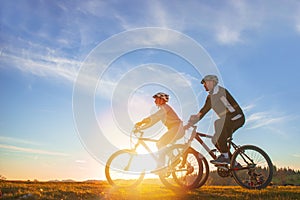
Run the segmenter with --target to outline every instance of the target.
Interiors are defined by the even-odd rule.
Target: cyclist
[[[158,92],[160,93],[156,93],[153,97],[155,99],[155,103],[159,108],[159,110],[155,113],[146,118],[145,118],[141,121],[136,123],[135,126],[139,128],[140,129],[145,129],[150,127],[160,121],[167,127],[168,131],[160,137],[160,138],[156,144],[156,145],[159,151],[160,150],[164,147],[165,147],[169,144],[175,143],[178,140],[183,137],[184,134],[183,123],[174,110],[167,103],[169,100],[169,95],[162,92]],[[159,160],[158,167],[162,166],[164,161],[164,157],[160,152],[159,156]]]
[[[192,125],[196,123],[203,118],[206,113],[211,109],[215,111],[219,118],[214,124],[215,132],[212,141],[216,148],[220,151],[221,155],[214,160],[211,161],[211,163],[216,164],[229,164],[230,162],[228,149],[227,145],[227,141],[238,128],[242,127],[245,122],[245,117],[242,110],[238,104],[232,96],[228,91],[228,90],[218,85],[218,77],[214,75],[206,75],[201,82],[204,86],[205,90],[209,93],[207,97],[204,105],[196,115],[191,115],[188,125],[184,128],[188,128]]]

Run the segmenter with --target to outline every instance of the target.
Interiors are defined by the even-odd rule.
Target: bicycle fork
[[[129,170],[132,160],[134,155],[131,155],[127,165],[125,166],[124,170],[127,171]]]

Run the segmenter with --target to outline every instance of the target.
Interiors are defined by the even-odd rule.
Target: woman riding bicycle
[[[183,122],[182,121],[178,116],[174,110],[167,103],[169,99],[169,95],[161,92],[159,92],[152,97],[155,99],[155,103],[159,108],[159,110],[155,113],[145,118],[141,121],[136,123],[135,125],[140,129],[145,129],[150,127],[160,121],[167,127],[168,131],[164,134],[160,138],[156,144],[156,145],[159,151],[160,150],[164,147],[165,147],[169,144],[175,143],[178,140],[184,136]],[[163,165],[164,159],[162,155],[160,153],[160,162],[158,163],[158,167]]]

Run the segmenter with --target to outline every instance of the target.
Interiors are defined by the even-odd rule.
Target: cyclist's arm
[[[207,112],[211,109],[211,97],[209,94],[207,97],[204,105],[200,110],[197,115],[197,116],[199,119],[200,120],[204,117]]]
[[[202,119],[205,115],[211,108],[211,99],[210,95],[208,96],[207,97],[206,101],[204,105],[197,114],[193,115],[191,115],[191,116],[188,123],[187,128],[195,124]]]
[[[137,126],[140,126],[141,129],[146,129],[154,125],[155,124],[159,121],[164,119],[165,117],[165,113],[163,109],[161,109],[155,113],[144,119],[140,122],[136,123]]]

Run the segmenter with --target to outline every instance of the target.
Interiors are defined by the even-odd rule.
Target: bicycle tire
[[[273,175],[273,165],[269,156],[263,150],[256,146],[250,145],[245,145],[237,149],[234,153],[231,160],[231,172],[236,182],[241,186],[248,189],[262,189],[267,187],[270,183],[272,179]]]
[[[209,172],[209,165],[207,160],[200,152],[196,152],[198,153],[198,157],[201,159],[202,165],[202,176],[197,186],[197,188],[199,188],[203,186],[206,182],[208,179],[210,170]]]
[[[190,190],[196,188],[202,176],[202,163],[198,156],[198,154],[189,147],[187,149],[187,146],[182,144],[175,144],[169,148],[167,152],[172,154],[175,156],[171,159],[167,160],[168,165],[167,172],[164,168],[160,174],[159,172],[159,177],[162,183],[168,188],[174,190]],[[190,166],[186,164],[182,167],[179,166],[183,164],[182,162],[185,156],[189,162]],[[193,166],[190,164],[193,163]]]
[[[105,172],[106,178],[109,183],[110,184],[115,187],[124,188],[136,187],[138,185],[143,181],[146,172],[142,171],[136,170],[133,165],[135,164],[135,160],[138,156],[136,153],[131,150],[127,149],[123,149],[125,150],[120,150],[112,154],[109,158],[106,163]]]

